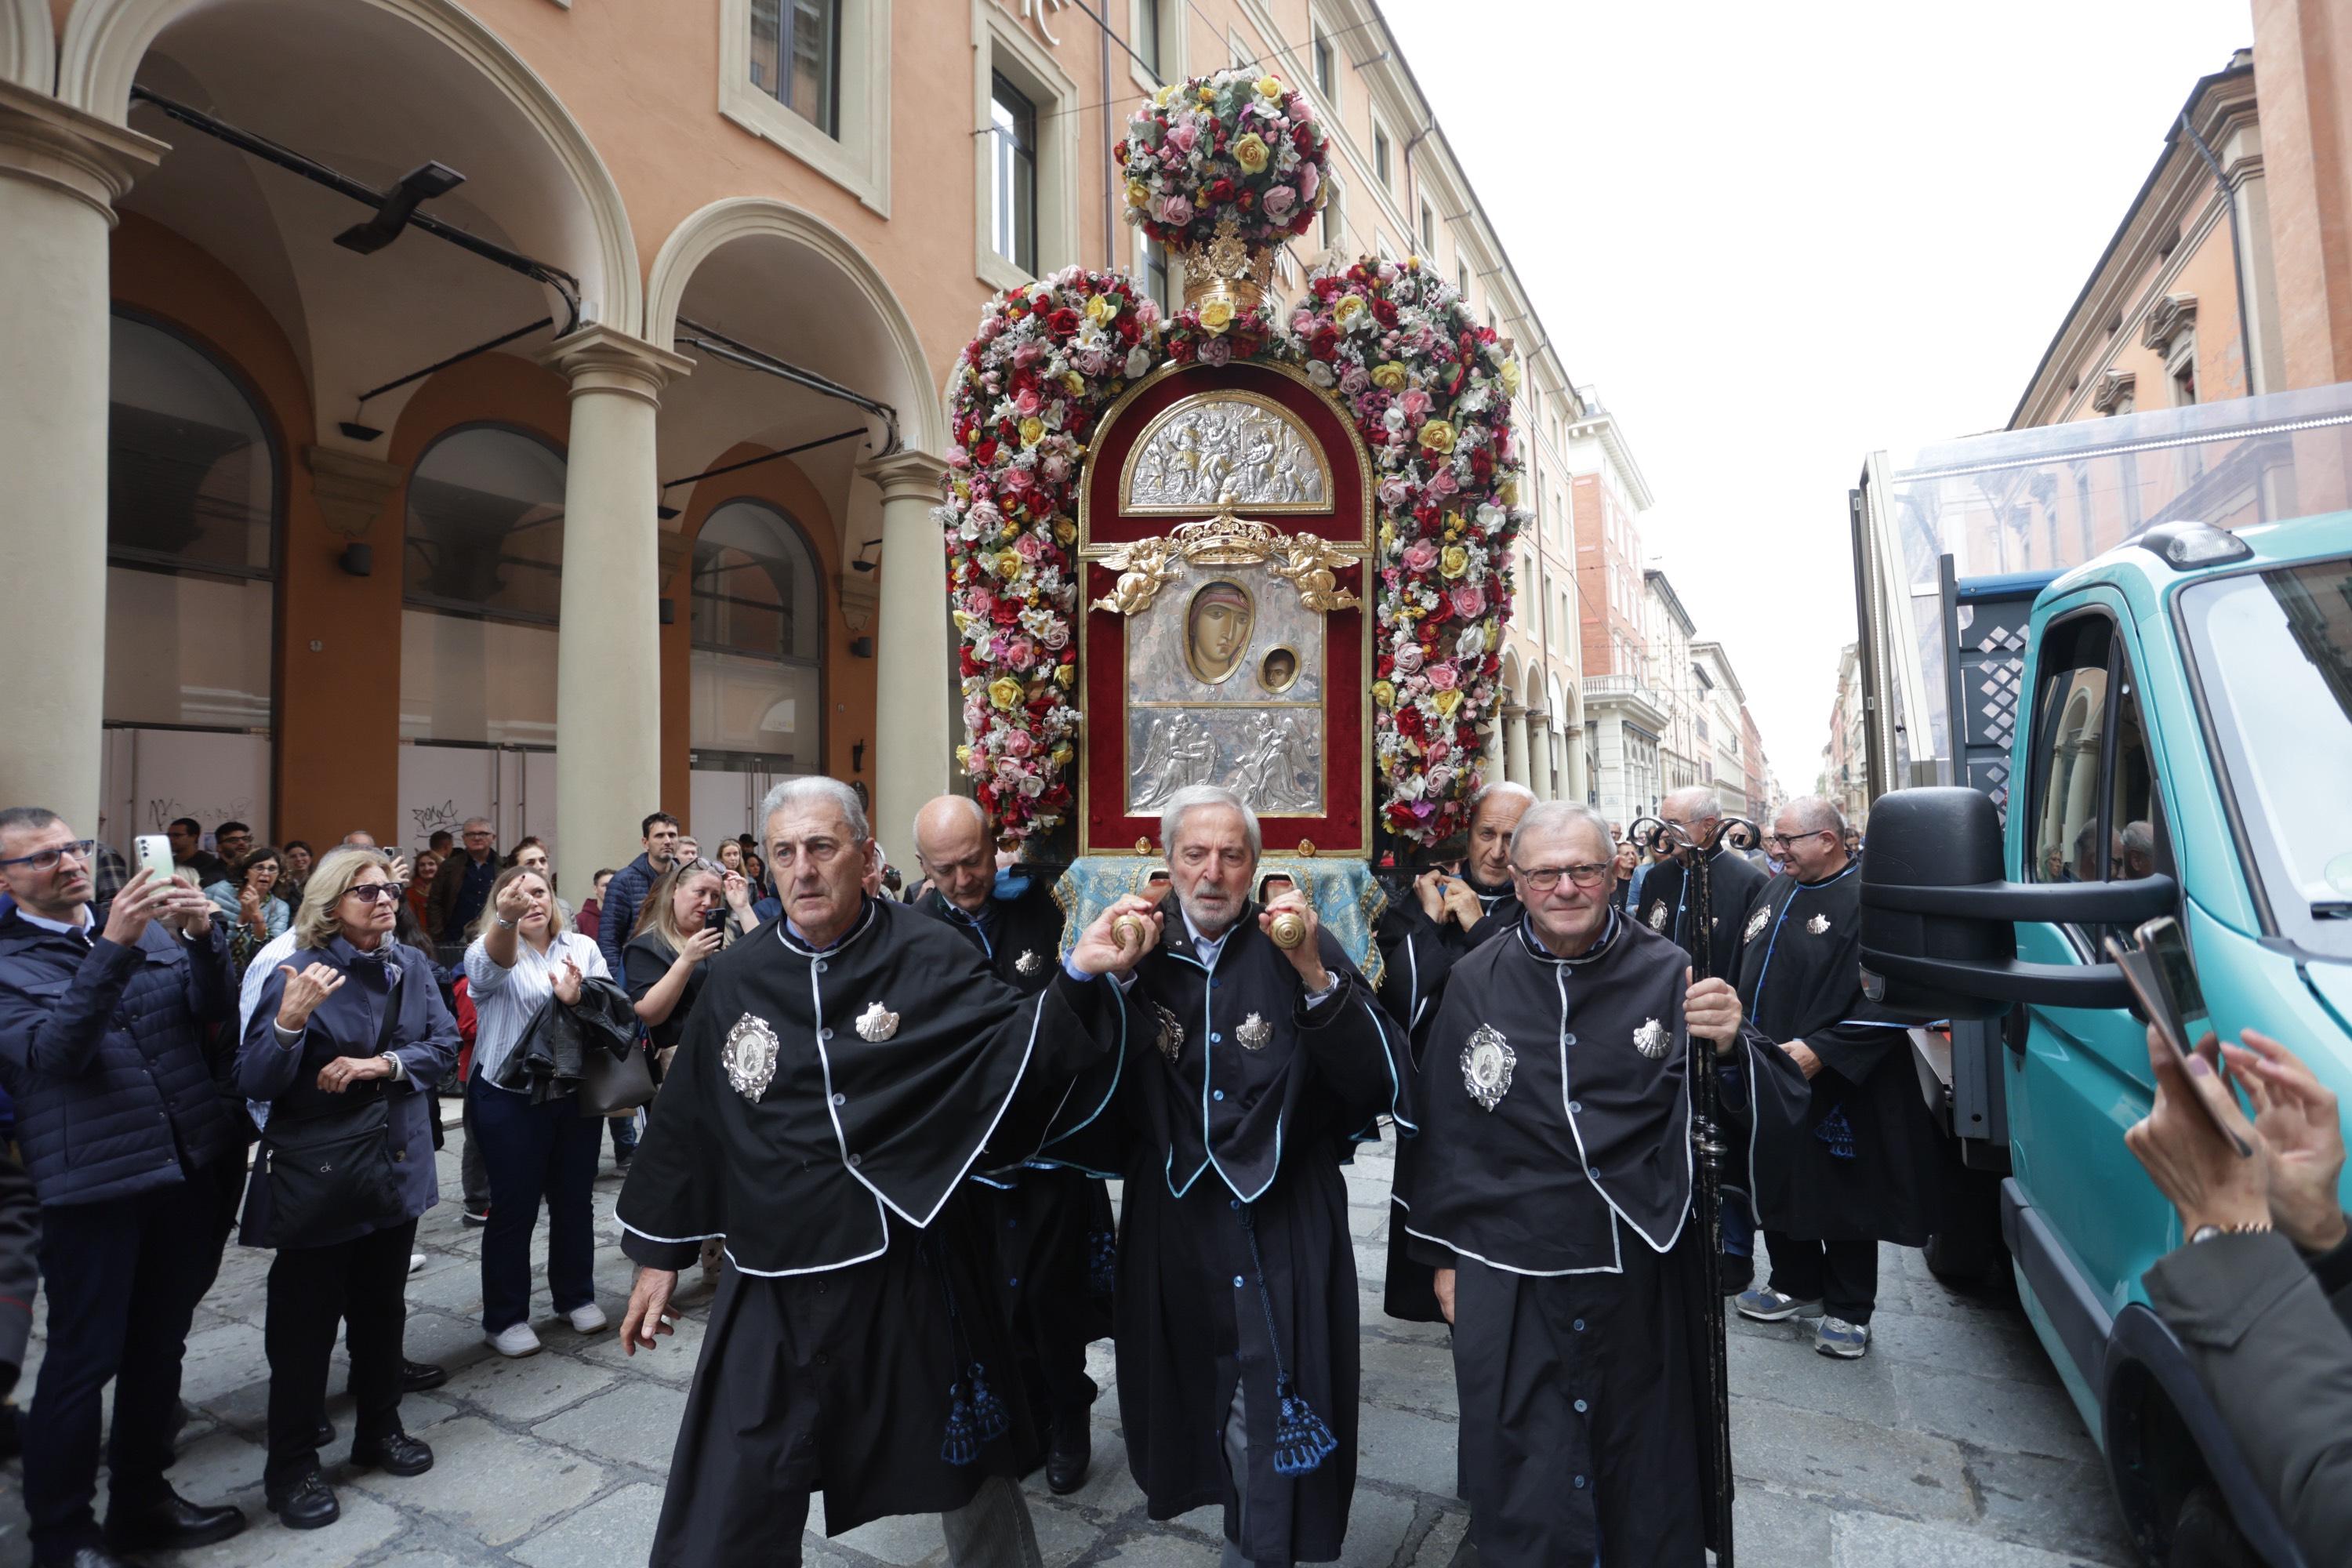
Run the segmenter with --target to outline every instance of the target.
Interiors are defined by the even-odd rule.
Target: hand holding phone
[[[2188,1080],[2186,1099],[2214,1131],[2220,1134],[2242,1160],[2253,1154],[2252,1143],[2227,1122],[2207,1093],[2227,1098],[2232,1093],[2219,1069],[2218,1049],[2202,1058],[2206,1081],[2200,1084],[2189,1060],[2200,1048],[2192,1043],[2191,1027],[2203,1036],[2207,1011],[2185,942],[2174,919],[2164,917],[2138,927],[2131,946],[2110,935],[2103,942],[2108,957],[2116,963],[2135,998],[2135,1013],[2150,1026],[2152,1059],[2159,1047]]]

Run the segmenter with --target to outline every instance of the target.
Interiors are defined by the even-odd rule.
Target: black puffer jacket
[[[636,1041],[636,1018],[627,995],[607,978],[583,978],[579,1003],[567,1006],[551,997],[531,1018],[491,1080],[498,1088],[526,1094],[534,1104],[576,1093],[584,1076],[587,1052],[604,1049],[616,1059],[625,1058]]]
[[[44,1206],[96,1203],[169,1185],[241,1144],[231,1105],[219,1091],[202,1043],[202,1026],[236,1018],[237,989],[228,953],[226,922],[215,918],[207,938],[191,942],[152,921],[135,946],[121,946],[100,936],[92,942],[36,926],[13,909],[0,920],[0,1079],[16,1101],[18,1143]],[[94,911],[92,931],[103,931],[106,910]]]

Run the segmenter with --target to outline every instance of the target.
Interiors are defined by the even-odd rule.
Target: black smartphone
[[[723,905],[707,910],[703,919],[703,926],[706,931],[723,931],[729,913]]]
[[[2137,928],[2130,947],[2111,935],[2104,942],[2108,956],[2116,963],[2135,998],[2137,1013],[2155,1027],[2160,1038],[2184,1067],[2210,1020],[2187,944],[2175,919],[2162,916]],[[2221,1122],[2202,1095],[2191,1091],[2188,1099],[2242,1157],[2251,1157],[2252,1148],[2237,1133]]]

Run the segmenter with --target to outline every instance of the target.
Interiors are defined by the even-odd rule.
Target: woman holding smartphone
[[[270,1370],[265,1487],[268,1505],[289,1529],[320,1528],[339,1518],[339,1505],[320,1469],[318,1449],[331,1358],[340,1325],[348,1323],[351,1389],[358,1401],[352,1464],[410,1477],[432,1468],[431,1448],[404,1434],[400,1420],[404,1287],[418,1218],[438,1200],[429,1114],[434,1087],[454,1068],[458,1035],[427,964],[393,939],[398,886],[389,858],[374,849],[338,848],[317,864],[296,920],[298,951],[266,981],[236,1054],[236,1090],[268,1105],[271,1144],[383,1100],[398,1213],[383,1217],[278,1212],[276,1153],[256,1163],[244,1210],[244,1242],[277,1248],[268,1282],[266,1352]]]
[[[582,1335],[601,1331],[608,1321],[593,1294],[593,1190],[604,1122],[583,1114],[568,1094],[534,1103],[529,1093],[499,1086],[499,1071],[538,1013],[550,1005],[577,1005],[584,980],[610,978],[598,944],[567,927],[543,874],[519,865],[499,873],[472,931],[462,965],[478,1020],[468,1089],[490,1188],[490,1207],[481,1252],[484,1337],[500,1354],[521,1358],[542,1348],[530,1321],[530,1243],[543,1203],[550,1215],[549,1282],[554,1306]]]
[[[716,862],[702,860],[674,867],[650,889],[635,931],[624,951],[624,982],[638,1017],[651,1035],[657,1068],[664,1068],[684,1032],[703,981],[705,962],[751,924],[748,884],[741,876],[725,872]]]
[[[231,868],[227,877],[203,890],[229,923],[232,963],[240,980],[258,949],[285,933],[292,919],[289,905],[278,896],[283,871],[282,853],[271,846],[253,847]]]

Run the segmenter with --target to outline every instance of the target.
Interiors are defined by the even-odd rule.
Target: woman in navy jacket
[[[389,858],[377,850],[346,847],[329,854],[313,870],[296,919],[299,951],[267,981],[239,1047],[236,1088],[277,1119],[331,1114],[377,1094],[386,1100],[404,1217],[388,1224],[364,1219],[278,1250],[268,1279],[265,1345],[270,1373],[267,1503],[289,1528],[317,1528],[339,1518],[339,1506],[321,1472],[316,1445],[338,1321],[349,1321],[350,1385],[358,1404],[351,1462],[404,1476],[422,1473],[434,1463],[430,1448],[404,1433],[399,1420],[405,1275],[418,1219],[437,1199],[430,1112],[433,1089],[453,1069],[459,1037],[429,965],[393,937],[399,890]],[[245,1244],[268,1245],[272,1217],[267,1163],[257,1163],[245,1210]]]

